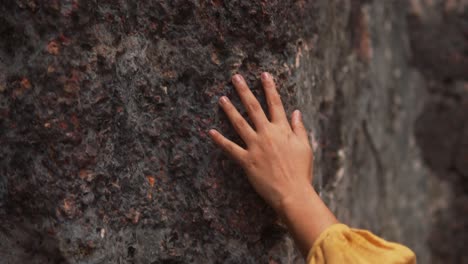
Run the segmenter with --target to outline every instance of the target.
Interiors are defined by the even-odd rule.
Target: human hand
[[[301,113],[297,110],[292,113],[290,125],[272,76],[264,71],[261,76],[262,84],[265,92],[270,118],[268,119],[261,107],[242,76],[237,74],[232,77],[233,83],[254,125],[255,129],[244,119],[226,96],[221,97],[219,102],[237,132],[246,144],[245,149],[228,139],[212,128],[209,133],[213,140],[218,145],[244,168],[250,182],[263,199],[279,213],[283,210],[283,205],[291,200],[304,198],[306,193],[310,193],[313,168],[313,155],[306,130],[302,122]]]

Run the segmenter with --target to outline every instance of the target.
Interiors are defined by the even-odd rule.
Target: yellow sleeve
[[[356,263],[406,264],[416,264],[416,259],[415,254],[408,248],[399,244],[386,241],[366,230],[354,229],[350,228],[346,225],[342,224],[334,224],[321,233],[319,237],[315,242],[308,255],[307,263],[312,264],[320,264],[325,263],[330,264],[347,263],[351,264]]]

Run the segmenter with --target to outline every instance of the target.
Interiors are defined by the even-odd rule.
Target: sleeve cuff
[[[333,233],[336,232],[342,232],[350,229],[347,225],[340,223],[335,223],[326,228],[319,236],[314,243],[312,247],[308,253],[307,259],[307,263],[310,263],[316,249],[322,242],[324,240]]]

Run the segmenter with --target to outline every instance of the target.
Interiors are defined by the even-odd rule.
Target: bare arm
[[[267,203],[274,208],[276,212],[284,218],[291,233],[304,256],[308,253],[317,237],[329,226],[337,222],[336,218],[322,201],[313,188],[311,184],[313,173],[313,156],[306,130],[303,124],[300,112],[297,110],[293,112],[289,123],[273,79],[269,73],[263,73],[261,77],[267,100],[269,115],[269,119],[241,75],[234,75],[232,80],[254,126],[253,129],[240,114],[226,96],[220,97],[220,105],[226,113],[236,131],[247,145],[245,149],[226,138],[213,128],[208,132],[213,140],[218,145],[244,168],[251,184]]]

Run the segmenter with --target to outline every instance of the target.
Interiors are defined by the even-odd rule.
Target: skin
[[[269,119],[265,113],[242,76],[237,74],[232,77],[232,81],[243,103],[254,126],[250,126],[226,96],[222,96],[219,101],[220,106],[225,112],[234,128],[246,144],[246,149],[228,139],[214,129],[210,129],[209,133],[214,142],[220,147],[245,170],[249,181],[257,192],[284,220],[298,247],[304,256],[306,256],[321,232],[338,221],[318,195],[311,184],[313,175],[313,154],[306,129],[303,124],[300,111],[296,109],[292,114],[290,123],[288,120],[281,99],[272,77],[269,73],[264,72],[261,76],[262,83],[265,93],[268,106]]]

